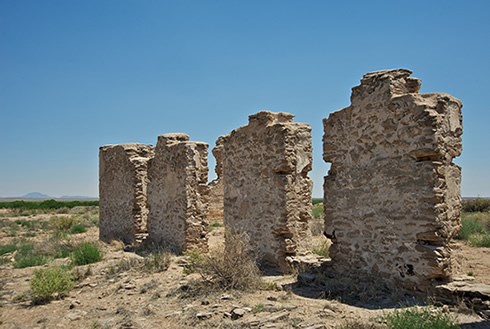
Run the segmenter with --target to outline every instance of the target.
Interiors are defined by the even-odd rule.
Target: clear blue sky
[[[34,190],[52,195],[98,195],[98,146],[105,144],[135,142],[155,144],[157,135],[168,132],[187,132],[192,140],[208,142],[212,148],[217,137],[247,123],[247,116],[263,109],[294,113],[297,121],[310,123],[313,129],[314,149],[314,196],[321,196],[323,177],[328,169],[321,156],[322,120],[331,112],[348,106],[351,89],[367,71],[392,68],[409,68],[423,81],[422,92],[447,92],[462,100],[464,120],[463,155],[455,161],[463,167],[462,196],[490,196],[490,113],[489,108],[490,82],[490,1],[309,1],[266,0],[108,1],[0,0],[0,196],[18,196]],[[210,160],[212,176],[215,163]]]

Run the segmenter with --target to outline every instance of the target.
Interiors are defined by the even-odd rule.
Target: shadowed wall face
[[[275,266],[285,272],[290,271],[285,258],[309,251],[311,238],[308,223],[311,218],[311,192],[312,184],[307,175],[311,168],[312,157],[311,128],[305,124],[292,122],[293,115],[286,113],[276,113],[263,111],[250,116],[248,125],[234,130],[228,135],[224,136],[223,164],[224,200],[224,221],[226,230],[246,232],[250,237],[251,248],[257,255],[260,261]]]
[[[99,151],[99,184],[100,206],[100,225],[99,236],[102,241],[109,242],[114,239],[121,240],[127,244],[135,242],[137,234],[146,233],[148,211],[146,198],[148,181],[147,174],[147,166],[149,159],[153,157],[153,147],[141,144],[122,144],[120,145],[110,145],[101,147]]]
[[[451,274],[451,251],[449,243],[459,229],[461,202],[460,193],[461,169],[451,161],[460,154],[462,149],[461,138],[462,132],[461,101],[447,94],[419,94],[420,81],[410,77],[411,72],[406,69],[368,73],[362,78],[361,85],[352,89],[351,106],[340,111],[332,113],[324,122],[324,160],[332,164],[324,183],[325,228],[327,232],[335,231],[336,238],[330,250],[334,270],[343,276],[355,278],[364,277],[382,282],[393,289],[398,288],[410,291],[426,292],[435,284],[447,280]]]
[[[160,246],[167,247],[178,253],[194,248],[203,251],[207,251],[207,227],[208,187],[207,183],[208,175],[207,156],[208,144],[198,142],[191,142],[186,134],[179,133],[175,134],[167,134],[159,136],[155,152],[155,156],[149,163],[148,175],[149,179],[148,192],[148,204],[149,208],[148,225],[149,239]]]

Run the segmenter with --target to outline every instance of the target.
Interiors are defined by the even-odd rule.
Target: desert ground
[[[203,282],[203,274],[195,267],[196,259],[206,256],[193,253],[177,256],[150,247],[126,246],[117,241],[107,245],[98,241],[98,206],[42,211],[21,211],[13,209],[0,209],[0,245],[2,253],[0,267],[0,328],[22,328],[311,328],[386,328],[385,316],[407,305],[414,309],[448,316],[462,328],[490,328],[488,313],[479,312],[463,302],[451,305],[443,305],[428,298],[425,305],[414,306],[392,301],[378,302],[345,300],[340,296],[331,296],[313,279],[298,273],[287,275],[261,275],[261,283],[250,289],[232,289]],[[462,277],[479,283],[490,284],[490,248],[470,246],[466,240],[456,240],[454,246],[455,260],[455,277]],[[74,283],[70,290],[37,301],[32,287],[35,272],[54,266],[60,266],[70,273]],[[76,248],[86,241],[94,243],[102,253],[102,259],[86,265],[74,265]],[[321,233],[321,217],[317,211],[311,224],[314,235],[316,258],[327,257],[328,242]],[[209,243],[212,253],[223,247],[224,229],[220,221],[211,221]],[[22,261],[22,254],[28,255],[29,245],[35,259]]]

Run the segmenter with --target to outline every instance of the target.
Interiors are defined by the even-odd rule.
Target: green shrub
[[[49,209],[72,208],[80,206],[98,206],[100,202],[96,201],[57,201],[50,199],[52,200],[38,201],[18,201],[4,202],[0,202],[0,208],[6,208],[24,210],[31,210],[42,209],[44,210]]]
[[[312,206],[312,217],[315,219],[323,219],[324,215],[324,210],[323,203],[319,202],[321,203],[317,203]]]
[[[31,287],[34,304],[46,302],[54,298],[61,297],[73,288],[74,284],[73,277],[71,273],[65,268],[56,266],[54,267],[50,267],[43,269],[36,270],[31,280]]]
[[[83,242],[77,247],[73,250],[72,255],[72,260],[74,265],[84,265],[94,263],[100,261],[102,258],[102,253],[101,249],[97,243],[89,242]]]
[[[389,329],[457,329],[459,328],[455,323],[453,317],[449,314],[440,312],[434,309],[427,309],[429,308],[419,309],[408,308],[395,311],[385,316],[384,319]]]
[[[82,224],[78,223],[73,225],[70,227],[70,233],[73,234],[78,234],[83,233],[87,231],[87,228]]]

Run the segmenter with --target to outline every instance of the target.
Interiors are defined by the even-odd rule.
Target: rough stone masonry
[[[224,210],[224,187],[222,174],[223,148],[224,137],[220,136],[216,141],[216,145],[213,149],[212,152],[216,160],[215,170],[217,177],[216,179],[209,183],[209,197],[208,220],[210,221],[219,222],[223,222]]]
[[[244,232],[249,235],[251,246],[261,262],[270,264],[285,272],[290,271],[285,257],[300,254],[309,250],[311,238],[308,223],[311,218],[311,192],[312,184],[307,174],[311,170],[312,162],[311,128],[306,124],[292,122],[293,115],[286,113],[276,113],[263,111],[249,116],[249,124],[234,130],[224,137],[223,166],[224,198],[224,221],[226,229],[232,232]]]
[[[453,158],[459,156],[462,150],[462,130],[461,101],[447,94],[419,94],[420,80],[410,77],[411,71],[401,69],[368,73],[362,78],[361,85],[352,89],[351,106],[333,113],[324,122],[324,160],[331,163],[331,167],[325,179],[324,186],[325,227],[328,233],[334,235],[334,243],[330,250],[334,270],[343,276],[356,279],[365,278],[381,282],[388,287],[416,292],[428,292],[434,284],[449,280],[451,273],[451,250],[449,243],[459,229],[461,204],[460,191],[460,167],[452,163]]]
[[[178,254],[190,249],[198,249],[202,251],[207,251],[207,218],[208,188],[207,184],[208,174],[207,156],[208,144],[200,142],[190,142],[188,135],[181,133],[159,135],[155,152],[155,156],[148,164],[148,205],[149,209],[148,222],[148,239],[157,244],[169,248]]]
[[[140,144],[123,144],[119,145],[110,145],[99,147],[99,184],[100,206],[100,223],[99,236],[102,241],[109,242],[116,239],[128,244],[136,241],[136,235],[146,233],[146,225],[148,212],[146,196],[148,183],[147,174],[147,165],[154,153],[152,146]]]

